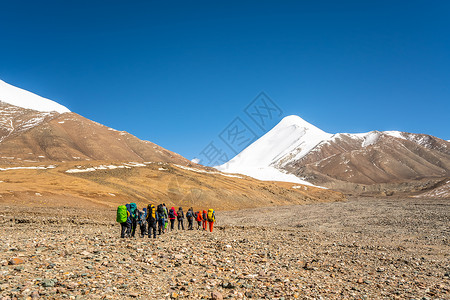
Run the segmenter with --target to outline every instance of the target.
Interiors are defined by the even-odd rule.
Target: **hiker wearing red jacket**
[[[195,213],[197,224],[197,230],[199,230],[203,219],[202,217],[202,213],[199,211]]]
[[[169,211],[168,216],[170,221],[171,231],[175,230],[174,229],[175,220],[177,216],[177,214],[173,206]]]
[[[203,210],[202,217],[202,224],[203,230],[205,230],[206,232],[207,228],[207,214],[206,210]]]

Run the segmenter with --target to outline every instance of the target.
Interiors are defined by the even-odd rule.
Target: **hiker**
[[[175,210],[173,206],[169,211],[168,215],[170,222],[170,230],[172,231],[174,230],[174,226],[175,220],[177,216],[177,212],[176,214]]]
[[[185,229],[184,226],[184,213],[181,206],[180,208],[179,206],[179,209],[177,213],[177,218],[178,230],[180,230],[180,225],[183,230]]]
[[[191,208],[193,207],[189,208],[186,214],[186,217],[188,221],[188,230],[193,230],[193,223],[194,217],[193,208]]]
[[[168,215],[168,210],[165,203],[163,203],[163,207],[165,215],[164,224],[164,232],[167,232],[168,228],[168,224],[169,220]]]
[[[203,219],[202,218],[202,213],[199,211],[195,213],[195,215],[197,223],[197,230],[199,230]]]
[[[215,218],[215,211],[213,209],[209,209],[207,214],[207,218],[209,225],[209,231],[212,232],[213,230],[213,225],[216,219]]]
[[[157,225],[158,221],[158,212],[157,212],[155,207],[153,204],[149,204],[147,208],[147,212],[148,232],[148,236],[150,239],[153,233],[153,238],[156,238]]]
[[[135,235],[137,224],[137,207],[136,203],[130,203],[130,210],[131,228],[131,237],[134,237]]]
[[[126,234],[125,232],[126,237],[131,237],[132,227],[132,221],[131,208],[130,204],[126,204],[127,213],[126,230]]]
[[[128,228],[128,224],[127,222],[129,215],[126,205],[119,205],[117,209],[117,216],[116,221],[120,223],[121,227],[121,238],[125,238],[127,236]]]
[[[158,217],[158,231],[159,231],[158,235],[161,235],[163,232],[164,234],[165,215],[164,209],[162,205],[163,204],[159,204],[157,209]]]
[[[205,230],[206,232],[207,228],[207,214],[206,210],[203,210],[202,217],[202,226],[203,230]]]
[[[137,222],[140,228],[140,235],[142,239],[146,234],[147,236],[147,208],[143,208],[143,210],[138,210],[137,217]]]

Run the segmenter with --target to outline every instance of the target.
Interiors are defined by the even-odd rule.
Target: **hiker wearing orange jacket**
[[[205,230],[206,232],[207,228],[207,211],[205,210],[203,210],[202,217],[202,224],[203,230]]]
[[[196,217],[197,225],[197,230],[199,230],[203,219],[202,217],[202,213],[199,211],[195,213]]]

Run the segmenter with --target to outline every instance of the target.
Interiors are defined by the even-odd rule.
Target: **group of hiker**
[[[131,203],[124,205],[120,205],[117,209],[117,221],[121,226],[121,238],[130,237],[135,237],[137,227],[139,226],[141,238],[145,236],[156,238],[158,230],[158,236],[167,232],[175,230],[175,220],[177,220],[177,226],[178,230],[185,230],[184,219],[188,220],[187,230],[194,230],[194,221],[197,222],[197,230],[201,229],[206,231],[209,224],[209,231],[212,232],[215,219],[215,211],[212,209],[194,212],[192,206],[185,214],[181,206],[176,212],[174,207],[167,209],[165,203],[157,205],[150,204],[141,210],[138,209],[136,203]]]

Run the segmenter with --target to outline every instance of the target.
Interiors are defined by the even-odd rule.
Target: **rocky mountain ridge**
[[[418,134],[396,131],[372,131],[367,133],[355,134],[343,133],[329,134],[310,124],[297,116],[290,116],[285,118],[274,128],[227,163],[216,168],[223,171],[233,173],[240,173],[264,180],[277,180],[277,177],[262,178],[260,174],[264,174],[266,170],[276,169],[280,174],[294,175],[298,178],[318,185],[350,192],[360,193],[371,190],[382,193],[390,184],[390,189],[397,190],[397,184],[411,183],[410,191],[419,191],[426,188],[438,181],[450,176],[450,142],[425,134]]]

